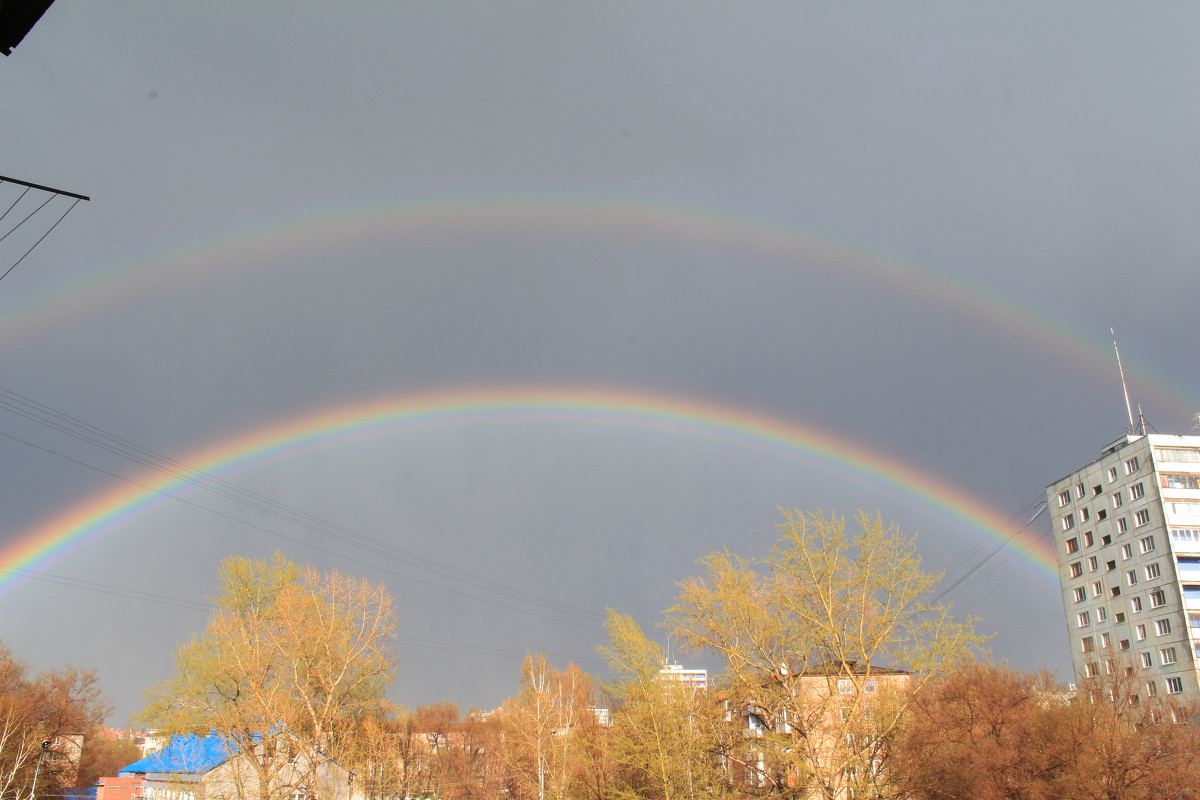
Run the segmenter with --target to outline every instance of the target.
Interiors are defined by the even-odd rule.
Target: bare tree
[[[0,643],[0,797],[29,796],[35,789],[55,796],[64,788],[76,784],[82,742],[97,729],[110,709],[101,697],[94,673],[71,667],[30,676],[26,665],[14,658],[8,648]]]

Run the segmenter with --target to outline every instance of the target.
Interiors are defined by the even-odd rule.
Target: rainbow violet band
[[[497,195],[402,203],[391,200],[323,210],[315,214],[253,225],[179,248],[124,263],[99,266],[73,281],[0,306],[0,347],[97,304],[116,301],[163,284],[208,278],[225,270],[323,246],[344,246],[371,236],[436,236],[465,231],[526,235],[581,231],[624,236],[641,235],[688,243],[710,245],[787,260],[804,268],[835,272],[895,286],[907,295],[964,314],[975,324],[986,324],[1043,351],[1054,352],[1070,363],[1105,374],[1113,370],[1111,342],[1106,328],[1086,335],[1062,317],[1050,316],[993,287],[969,282],[960,275],[849,241],[726,211],[617,198]],[[1150,368],[1145,359],[1130,352],[1127,371],[1147,391],[1189,413],[1200,397],[1200,388]]]
[[[8,573],[0,576],[0,592],[23,580],[22,570],[41,570],[84,543],[120,530],[121,525],[148,509],[217,477],[311,449],[335,446],[362,439],[395,436],[462,424],[549,423],[615,428],[712,441],[847,475],[855,480],[893,492],[937,513],[953,525],[1000,544],[1054,583],[1058,583],[1055,552],[1033,532],[1015,529],[1007,515],[940,479],[844,437],[786,419],[694,398],[601,387],[569,387],[550,385],[525,385],[505,387],[482,387],[389,396],[303,414],[207,445],[179,459],[188,469],[173,474],[150,472],[113,490],[102,492],[48,521],[22,533],[0,553],[0,564]]]

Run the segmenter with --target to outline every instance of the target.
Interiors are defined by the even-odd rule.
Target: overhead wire
[[[976,574],[989,561],[996,555],[1007,548],[1018,535],[1032,524],[1046,510],[1046,503],[1043,501],[1038,504],[1036,512],[1019,528],[1014,529],[1009,535],[1004,538],[989,552],[976,562],[957,579],[943,589],[932,599],[933,604],[939,602]]]
[[[114,472],[6,433],[0,432],[0,436],[64,459],[175,501],[256,530],[362,566],[367,566],[410,582],[424,585],[464,597],[527,615],[565,624],[595,629],[596,625],[549,615],[483,597],[381,566],[374,562],[369,562],[232,515],[180,496],[171,494]],[[7,565],[0,565],[0,569],[12,571],[18,568]]]
[[[0,276],[0,280],[2,280],[26,259],[30,254],[63,220],[67,215],[81,200],[75,199],[73,203],[63,213],[59,218],[21,257]]]
[[[17,198],[1,216],[0,214],[0,221],[3,221],[16,206],[28,193],[31,189],[30,187],[26,187]],[[0,179],[0,183],[3,183],[2,179]]]
[[[150,491],[227,519],[352,562],[376,568],[399,577],[514,610],[555,621],[578,624],[561,618],[565,616],[585,620],[594,628],[601,618],[598,613],[467,572],[361,534],[191,467],[12,391],[0,387],[0,408],[88,444],[177,479],[180,483],[203,490],[369,553],[428,571],[448,580],[459,582],[519,603],[541,608],[555,615],[543,614],[445,587],[438,583],[380,567],[379,563],[365,561],[232,515],[13,435],[0,432],[0,436]]]

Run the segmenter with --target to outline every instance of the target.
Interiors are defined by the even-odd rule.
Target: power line
[[[50,235],[80,201],[90,201],[89,196],[5,176],[0,176],[0,184],[8,183],[24,187],[21,193],[5,211],[0,220],[5,218],[33,191],[48,194],[45,200],[19,222],[0,237],[1,243],[45,208],[57,197],[73,198],[73,201],[61,215],[0,275],[0,281],[6,277],[31,254],[36,247]]]
[[[479,576],[359,533],[201,471],[12,391],[0,387],[0,408],[85,443],[177,479],[180,484],[211,493],[343,544],[427,571],[441,577],[552,613],[540,613],[447,587],[434,582],[384,568],[375,561],[366,561],[237,517],[167,491],[7,433],[0,432],[0,436],[136,486],[229,520],[361,565],[372,567],[404,579],[549,620],[578,625],[571,618],[587,621],[586,627],[595,627],[602,617],[596,612],[539,595],[483,576]]]
[[[1024,525],[1015,529],[999,543],[990,552],[980,559],[956,581],[940,591],[931,602],[939,602],[982,569],[984,564],[988,563],[998,553],[1006,549],[1021,532],[1032,525],[1034,520],[1041,516],[1046,509],[1045,499],[1038,504],[1037,509]]]

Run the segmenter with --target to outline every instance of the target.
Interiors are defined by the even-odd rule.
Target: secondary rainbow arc
[[[0,577],[0,593],[19,583],[25,570],[41,570],[83,544],[119,528],[123,522],[199,482],[281,458],[307,448],[332,446],[367,436],[392,436],[462,423],[553,422],[646,429],[656,434],[713,440],[842,473],[903,496],[935,512],[954,525],[1001,544],[1046,577],[1057,582],[1056,555],[1036,534],[1016,529],[1005,514],[938,477],[845,437],[788,419],[695,398],[603,387],[524,386],[459,389],[389,396],[304,414],[233,436],[201,448],[179,459],[189,470],[178,474],[146,473],[132,483],[96,495],[48,521],[22,533],[0,555],[0,565],[9,571]]]
[[[83,307],[127,294],[140,285],[151,285],[155,279],[174,280],[183,275],[209,275],[246,261],[381,234],[433,233],[448,230],[548,231],[578,229],[648,235],[741,248],[789,258],[802,257],[808,265],[856,274],[864,278],[895,285],[908,294],[967,315],[975,323],[984,321],[1010,336],[1106,374],[1113,368],[1107,328],[1086,334],[1062,318],[1050,316],[992,286],[970,282],[960,275],[845,239],[733,212],[626,198],[560,196],[478,195],[405,203],[392,200],[335,209],[244,227],[216,238],[193,242],[182,248],[99,269],[68,284],[0,307],[0,343],[78,312]],[[1152,369],[1146,359],[1128,351],[1127,370],[1136,381],[1183,408],[1192,408],[1200,394],[1196,387]]]

